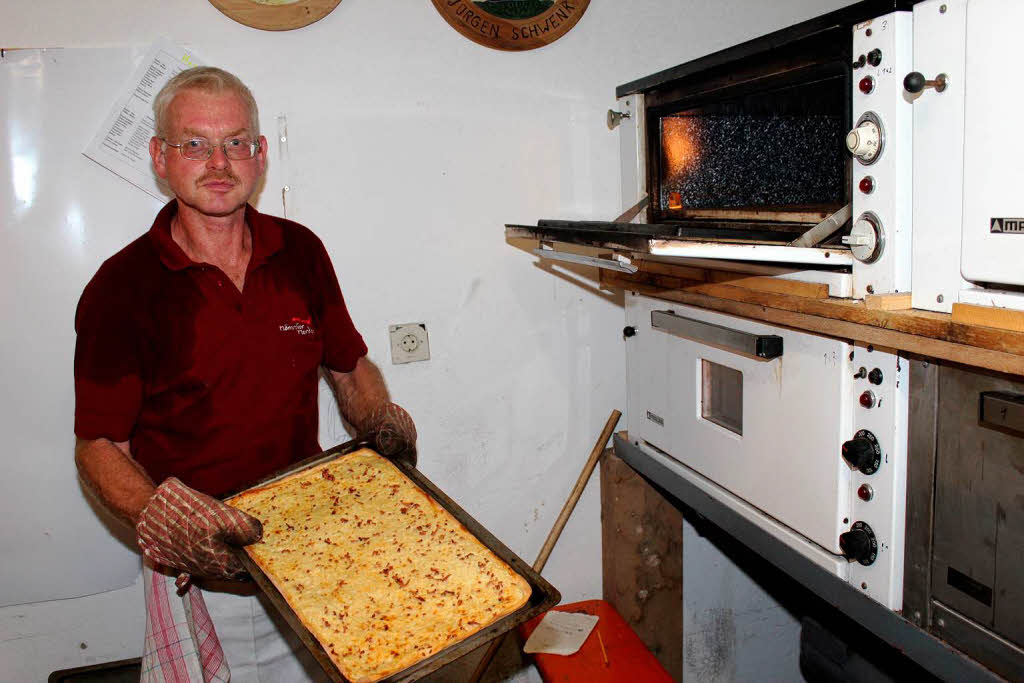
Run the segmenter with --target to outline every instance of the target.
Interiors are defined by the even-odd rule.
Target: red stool
[[[590,600],[554,607],[558,611],[583,613],[599,616],[599,621],[578,652],[568,656],[545,654],[531,654],[544,681],[552,683],[577,682],[596,683],[629,681],[633,683],[672,683],[671,677],[625,621],[609,603],[603,600]],[[541,621],[543,614],[519,627],[519,634],[525,641]]]

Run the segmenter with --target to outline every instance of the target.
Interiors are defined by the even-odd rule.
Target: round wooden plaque
[[[330,13],[339,4],[341,0],[209,0],[216,8],[235,21],[257,29],[279,31],[295,29],[314,23]]]
[[[499,50],[518,51],[534,49],[551,43],[560,38],[573,28],[588,7],[590,0],[432,0],[435,7],[448,23],[466,37],[482,45]]]

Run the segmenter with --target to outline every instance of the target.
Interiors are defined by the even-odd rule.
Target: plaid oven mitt
[[[257,542],[262,536],[262,525],[256,518],[222,503],[214,498],[190,488],[176,478],[170,477],[158,487],[141,512],[136,528],[139,545],[145,557],[154,563],[182,572],[175,584],[182,590],[188,585],[191,576],[237,580],[247,578],[247,572],[234,553],[234,548]]]

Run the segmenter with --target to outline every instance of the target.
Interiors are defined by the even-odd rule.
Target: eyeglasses
[[[205,161],[211,157],[216,146],[208,139],[201,137],[194,137],[177,144],[168,141],[164,138],[160,138],[166,145],[177,148],[183,158],[190,160]],[[228,159],[235,160],[247,160],[252,158],[261,147],[258,140],[253,140],[246,136],[232,136],[223,140],[219,145]]]

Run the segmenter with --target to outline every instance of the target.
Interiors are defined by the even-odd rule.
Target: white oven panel
[[[880,125],[882,148],[869,164],[856,157],[852,163],[852,217],[856,233],[859,223],[866,231],[871,223],[879,235],[873,243],[880,242],[871,262],[858,261],[853,268],[855,298],[862,298],[867,294],[906,292],[911,290],[913,110],[904,98],[903,78],[911,69],[913,53],[913,16],[911,12],[895,12],[855,26],[853,33],[853,58],[866,55],[869,61],[852,72],[852,115],[854,126],[869,120]],[[870,176],[872,190],[864,192],[860,182]],[[878,55],[879,61],[875,65],[873,55]],[[866,246],[863,251],[872,253]]]
[[[928,0],[914,6],[914,70],[930,80],[943,73],[948,77],[946,88],[940,93],[930,87],[911,97],[914,123],[912,304],[914,308],[950,313],[960,290],[967,286],[960,273],[960,251],[962,212],[965,72],[964,65],[967,0]]]
[[[620,177],[622,204],[621,210],[625,212],[646,196],[647,177],[645,132],[646,128],[646,109],[644,105],[644,96],[640,94],[620,98],[617,103],[617,111],[625,116],[619,121]],[[644,209],[635,221],[642,223],[647,222],[648,211]]]
[[[1012,80],[1020,65],[1020,28],[1024,20],[1024,4],[1018,0],[971,0],[967,8],[965,131],[964,135],[963,244],[961,267],[965,278],[977,282],[1024,286],[1024,201],[1024,138],[1019,134],[1021,109],[1024,105],[1024,93]]]
[[[842,442],[853,432],[849,397],[853,380],[849,357],[851,344],[631,294],[627,299],[627,321],[637,332],[627,343],[628,408],[630,436],[649,442],[772,517],[794,529],[832,553],[839,553],[838,537],[849,525],[851,470],[840,456]],[[652,312],[669,311],[683,318],[711,323],[740,332],[783,336],[783,355],[777,359],[763,360],[701,343],[652,327]],[[702,416],[703,360],[742,373],[742,434]]]
[[[858,344],[854,349],[852,366],[854,370],[853,395],[853,431],[847,439],[863,430],[869,431],[877,439],[881,452],[878,470],[868,475],[856,470],[851,471],[850,498],[853,504],[852,521],[865,523],[872,529],[877,541],[877,557],[871,565],[850,562],[850,583],[893,609],[902,609],[903,569],[904,555],[909,394],[907,360],[893,353]]]

